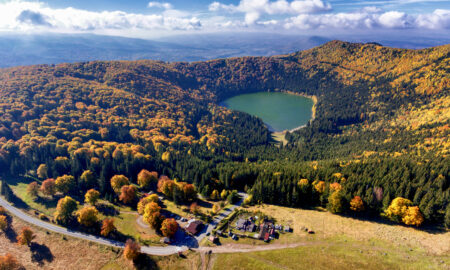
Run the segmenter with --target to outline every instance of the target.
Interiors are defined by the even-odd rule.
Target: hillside
[[[316,48],[291,54],[271,57],[244,57],[189,63],[168,63],[156,61],[102,61],[68,64],[19,67],[0,70],[0,165],[2,175],[35,174],[39,164],[47,164],[50,178],[69,173],[78,180],[83,171],[88,169],[96,173],[97,187],[103,195],[113,194],[107,182],[115,174],[126,174],[135,182],[139,170],[146,168],[185,181],[192,182],[203,195],[209,196],[214,189],[244,189],[252,194],[255,202],[261,201],[295,207],[326,206],[332,191],[328,184],[322,189],[315,188],[319,182],[336,183],[342,187],[342,199],[347,210],[349,201],[356,196],[362,197],[368,214],[381,213],[395,197],[406,197],[419,207],[428,223],[450,224],[449,187],[449,135],[450,45],[420,50],[393,49],[374,44],[361,44],[333,41]],[[285,147],[277,147],[271,141],[269,131],[258,118],[217,106],[226,97],[256,91],[290,91],[317,96],[316,117],[307,127],[286,136],[288,143]],[[297,184],[302,177],[309,180],[305,189]]]

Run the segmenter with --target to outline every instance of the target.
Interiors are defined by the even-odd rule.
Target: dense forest
[[[376,44],[359,44],[333,41],[316,48],[292,54],[270,57],[244,57],[189,63],[168,63],[157,61],[101,61],[72,64],[46,65],[0,69],[0,176],[37,175],[40,168],[45,168],[45,177],[54,178],[67,174],[75,177],[81,192],[89,189],[83,184],[82,173],[88,170],[94,173],[96,181],[88,188],[95,188],[107,198],[115,195],[108,183],[113,175],[123,174],[136,184],[138,172],[145,169],[193,184],[206,197],[215,190],[230,189],[244,190],[251,194],[253,203],[265,202],[295,207],[324,206],[336,213],[355,212],[361,215],[377,215],[384,212],[395,198],[403,197],[419,208],[426,222],[450,226],[450,135],[450,45],[420,50],[393,49]],[[304,128],[286,135],[287,145],[274,143],[262,120],[244,113],[232,111],[218,105],[225,98],[244,93],[258,91],[289,91],[317,96],[316,117]]]

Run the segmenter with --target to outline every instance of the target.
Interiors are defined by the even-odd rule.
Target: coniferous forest
[[[92,187],[98,190],[102,197],[112,200],[116,195],[109,183],[114,175],[125,175],[135,184],[141,169],[155,171],[170,178],[194,184],[198,192],[207,198],[215,190],[241,190],[251,194],[252,203],[268,203],[300,208],[319,206],[327,207],[331,212],[367,216],[391,215],[387,210],[394,199],[400,197],[407,199],[420,210],[426,224],[450,227],[450,126],[450,45],[420,50],[394,49],[375,44],[361,44],[333,41],[316,48],[291,54],[271,57],[244,57],[189,63],[169,63],[157,61],[101,61],[72,64],[44,65],[0,69],[0,177],[12,177],[20,175],[34,175],[44,179],[68,175],[73,176],[77,186],[70,192],[83,194]],[[222,100],[235,95],[258,91],[288,91],[316,97],[315,117],[305,128],[286,134],[286,144],[276,143],[262,121],[245,113],[232,111],[218,105]],[[86,170],[92,174],[91,181],[86,181]],[[417,224],[409,219],[404,224]]]

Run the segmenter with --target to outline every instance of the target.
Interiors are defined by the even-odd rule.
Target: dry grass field
[[[275,245],[280,245],[298,242],[299,247],[276,250],[241,253],[233,253],[215,254],[212,259],[214,263],[213,269],[217,270],[224,269],[360,269],[370,270],[391,269],[450,269],[450,232],[428,232],[408,227],[361,220],[335,215],[324,211],[295,209],[269,205],[251,207],[247,210],[259,210],[276,219],[278,223],[289,224],[295,229],[290,238],[288,233],[280,241],[276,241]],[[315,231],[315,235],[309,235],[301,229],[306,227]]]
[[[420,248],[432,254],[441,255],[450,253],[450,232],[430,232],[400,225],[386,224],[373,221],[361,220],[332,214],[326,211],[308,210],[268,205],[249,207],[248,210],[253,211],[259,210],[274,218],[279,222],[285,224],[291,224],[294,230],[293,235],[306,235],[301,231],[302,227],[306,227],[315,231],[318,238],[322,237],[325,238],[339,236],[344,236],[353,239],[363,241],[379,240],[388,242],[396,246],[415,248]]]

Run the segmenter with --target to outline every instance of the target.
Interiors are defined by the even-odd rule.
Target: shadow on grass
[[[55,208],[57,205],[58,199],[57,197],[53,198],[41,197],[39,196],[34,199],[35,202],[44,206],[48,209],[51,208]]]
[[[119,211],[113,206],[108,204],[100,203],[99,202],[96,206],[98,211],[104,215],[107,216],[115,216],[119,215]]]
[[[206,201],[199,199],[197,201],[198,206],[206,208],[212,208],[213,205],[211,205],[213,204]]]
[[[413,228],[417,230],[422,231],[433,234],[443,234],[447,232],[447,231],[443,226],[439,226],[431,224],[425,224],[420,227],[417,227],[409,226],[399,223],[394,222],[386,218],[381,217],[377,214],[364,213],[358,214],[360,215],[353,213],[345,213],[341,214],[337,214],[340,216],[345,218],[349,218],[361,221],[371,222],[374,223],[388,225],[393,226],[395,225],[402,226],[406,228]]]
[[[10,197],[9,200],[14,207],[26,210],[28,210],[30,209],[29,205],[20,198],[18,197],[13,193],[9,195],[11,196]]]
[[[140,254],[134,261],[134,265],[136,269],[142,270],[159,269],[160,269],[154,260],[148,255],[144,254]]]
[[[39,244],[34,242],[32,242],[30,246],[31,256],[32,261],[37,263],[41,266],[46,262],[52,262],[54,258],[53,254],[47,246],[43,244]]]

